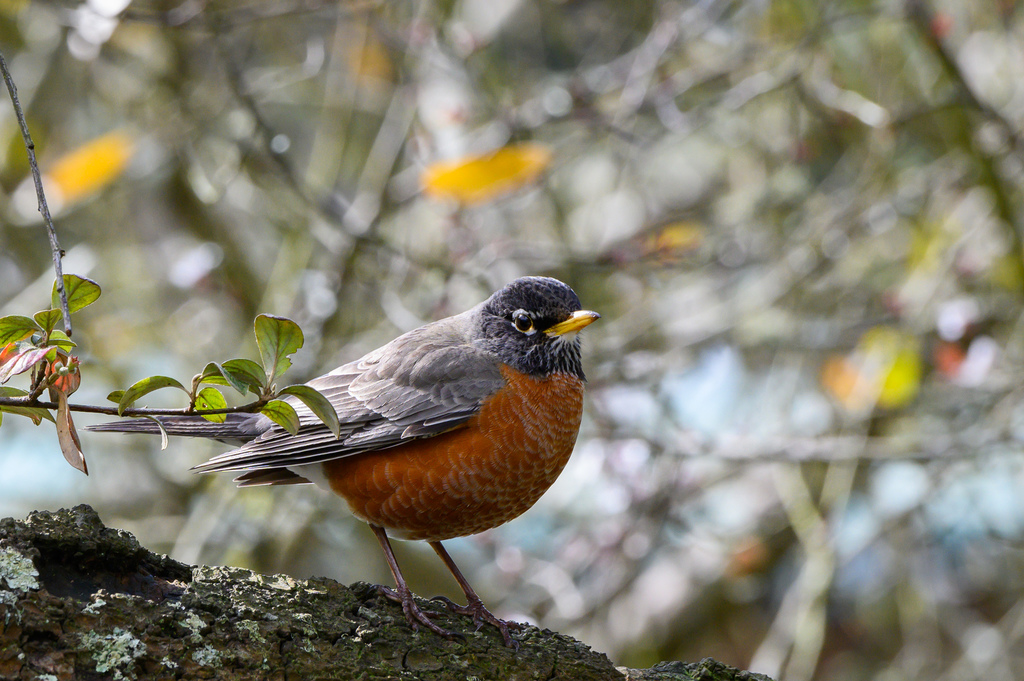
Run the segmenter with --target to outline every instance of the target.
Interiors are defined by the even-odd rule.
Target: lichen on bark
[[[489,626],[475,632],[470,618],[453,615],[426,600],[420,605],[437,613],[440,624],[463,635],[451,641],[408,626],[400,609],[369,584],[345,586],[328,579],[297,580],[283,575],[261,575],[239,568],[186,565],[144,549],[129,533],[105,527],[91,507],[79,506],[69,510],[32,513],[26,520],[0,519],[0,679],[34,679],[45,675],[62,681],[83,678],[142,679],[253,679],[326,678],[456,680],[474,677],[483,680],[571,679],[575,681],[637,679],[756,678],[752,676],[693,676],[690,669],[618,670],[605,656],[568,637],[527,626],[518,634],[519,652],[505,647],[498,632]]]

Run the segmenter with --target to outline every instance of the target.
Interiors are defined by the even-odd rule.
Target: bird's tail
[[[87,426],[86,430],[100,432],[112,432],[161,434],[161,425],[166,435],[210,438],[230,443],[243,443],[251,440],[259,434],[259,430],[256,426],[258,415],[243,413],[227,414],[224,423],[215,423],[198,416],[176,416],[148,418],[130,418]]]

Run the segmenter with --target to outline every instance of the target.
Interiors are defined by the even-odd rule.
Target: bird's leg
[[[472,615],[478,629],[486,622],[498,628],[507,647],[518,648],[518,643],[512,639],[509,631],[510,627],[518,630],[522,625],[516,622],[505,621],[498,618],[489,611],[463,575],[440,541],[429,541],[430,545],[449,569],[464,592],[467,599],[467,606],[461,606],[441,595],[431,600],[440,600],[453,612],[464,615]]]
[[[381,527],[371,524],[370,526],[377,538],[384,552],[388,565],[396,584],[395,590],[382,586],[377,587],[379,592],[388,598],[401,604],[407,620],[414,631],[421,624],[436,634],[450,639],[460,635],[442,628],[430,620],[424,612],[416,605],[412,593],[402,575],[385,530]]]

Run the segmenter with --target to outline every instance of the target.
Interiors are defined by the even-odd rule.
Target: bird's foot
[[[501,620],[491,613],[479,598],[471,598],[466,606],[461,606],[445,596],[436,596],[431,599],[442,602],[453,613],[472,616],[478,632],[485,622],[492,625],[500,631],[506,647],[518,650],[520,644],[511,637],[510,630],[521,630],[524,626],[519,622]]]
[[[421,625],[438,635],[450,640],[454,638],[463,638],[462,634],[450,631],[439,626],[430,619],[419,607],[415,602],[412,592],[407,588],[400,587],[396,590],[382,585],[376,585],[377,592],[393,601],[400,603],[406,618],[411,627],[415,630]]]

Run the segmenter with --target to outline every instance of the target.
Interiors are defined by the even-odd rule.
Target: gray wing
[[[428,437],[459,427],[479,411],[483,402],[505,384],[496,357],[470,344],[469,338],[457,334],[462,325],[436,322],[412,331],[360,359],[308,382],[329,399],[337,411],[341,425],[341,438],[336,438],[311,411],[295,398],[288,398],[300,416],[300,430],[294,436],[267,420],[266,431],[239,448],[217,456],[195,468],[201,471],[264,470],[311,464],[391,447],[410,439]],[[278,481],[255,475],[253,484],[273,484]]]

